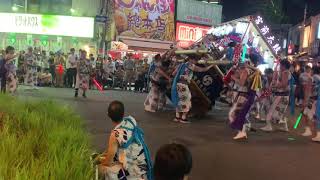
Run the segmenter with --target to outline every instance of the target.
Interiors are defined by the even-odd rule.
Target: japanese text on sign
[[[281,50],[281,46],[278,40],[272,34],[270,29],[264,22],[263,18],[261,16],[257,16],[254,21],[254,22],[259,29],[260,32],[264,37],[269,45],[275,53],[276,54],[278,54]]]
[[[124,36],[129,36],[134,37],[151,39],[168,40],[174,40],[174,0],[159,0],[155,1],[135,0],[115,0],[115,12],[114,17],[117,31],[119,35]]]

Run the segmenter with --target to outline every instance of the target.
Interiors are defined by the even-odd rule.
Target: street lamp
[[[18,12],[18,8],[15,4],[13,7],[12,5],[12,11],[16,12],[17,10]]]

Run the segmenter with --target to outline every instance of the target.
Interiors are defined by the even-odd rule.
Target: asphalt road
[[[174,112],[169,108],[165,112],[153,113],[146,113],[143,109],[143,104],[146,94],[141,94],[132,92],[116,91],[106,91],[102,93],[95,91],[89,91],[87,99],[73,97],[73,90],[69,89],[43,88],[39,90],[19,90],[19,96],[24,99],[45,98],[53,99],[62,103],[66,103],[73,107],[85,120],[86,129],[92,136],[92,145],[95,150],[99,151],[103,151],[106,147],[108,136],[112,127],[111,121],[106,117],[107,104],[114,100],[119,100],[124,102],[127,115],[131,115],[136,118],[140,126],[144,129],[146,141],[150,148],[153,157],[160,146],[167,143],[176,142],[184,144],[192,151],[194,164],[190,178],[192,180],[320,180],[320,144],[313,143],[307,139],[299,136],[298,134],[301,130],[288,133],[281,132],[267,133],[258,131],[249,133],[249,140],[241,142],[236,142],[231,139],[235,133],[226,125],[228,108],[223,106],[222,110],[214,110],[206,117],[202,119],[192,119],[192,124],[182,124],[171,122],[174,117]],[[264,125],[259,123],[255,123],[256,128]]]

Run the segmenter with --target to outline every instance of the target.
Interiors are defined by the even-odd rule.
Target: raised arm
[[[238,78],[234,75],[231,76],[231,77],[235,82],[241,86],[244,86],[247,78],[248,76],[248,74],[246,70],[240,70],[240,77]]]

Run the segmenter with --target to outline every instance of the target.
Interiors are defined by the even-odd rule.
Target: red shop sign
[[[178,42],[178,46],[183,48],[188,47],[194,43],[192,42],[194,42],[200,39],[207,34],[208,30],[212,27],[202,26],[196,25],[183,23],[177,22],[176,27],[176,41]]]

